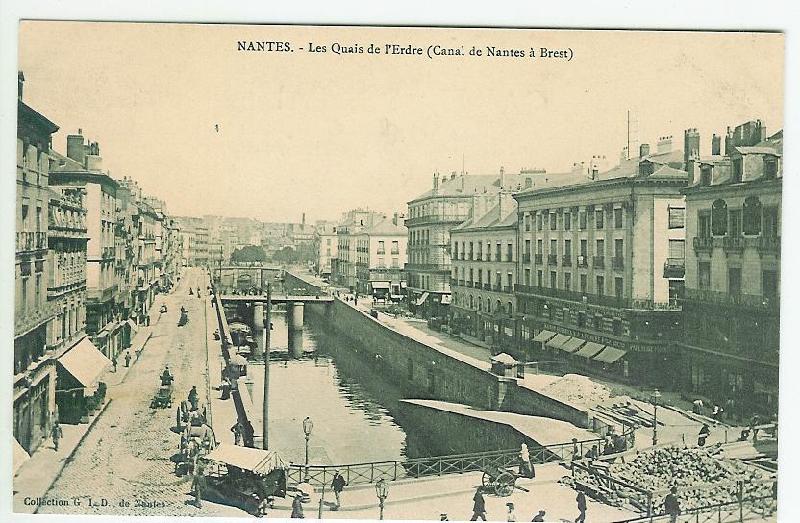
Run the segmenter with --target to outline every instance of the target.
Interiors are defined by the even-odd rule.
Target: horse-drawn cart
[[[160,385],[151,401],[150,407],[154,409],[157,408],[170,408],[172,405],[172,396],[173,388],[171,382],[169,383]]]
[[[508,469],[503,469],[496,467],[489,467],[483,471],[482,484],[485,490],[492,491],[498,496],[505,497],[510,495],[515,488],[528,492],[526,488],[516,485],[516,479],[522,477],[512,470]]]

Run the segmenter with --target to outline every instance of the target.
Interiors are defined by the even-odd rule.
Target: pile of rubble
[[[589,377],[576,374],[567,374],[562,377],[552,382],[542,389],[542,393],[573,405],[586,408],[592,408],[600,404],[608,402],[612,396],[610,389],[603,385],[592,381]]]

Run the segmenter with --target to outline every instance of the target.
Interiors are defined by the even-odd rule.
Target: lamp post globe
[[[388,485],[386,481],[382,478],[375,484],[376,494],[379,501],[379,505],[380,511],[379,519],[383,521],[384,513],[384,505],[385,501],[388,496]]]
[[[309,441],[313,428],[313,422],[310,417],[307,416],[302,423],[303,430],[305,437],[305,477],[307,482],[309,472],[308,466],[309,464]]]

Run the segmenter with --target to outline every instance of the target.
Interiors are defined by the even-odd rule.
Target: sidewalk
[[[119,359],[116,372],[109,368],[99,379],[108,385],[108,393],[102,406],[87,422],[75,425],[69,424],[61,424],[63,435],[59,443],[59,450],[55,451],[52,439],[48,438],[22,465],[13,478],[13,495],[12,506],[17,512],[33,514],[37,512],[39,507],[37,504],[26,504],[25,500],[44,497],[60,475],[66,464],[72,457],[81,443],[112,402],[113,387],[123,382],[135,366],[137,361],[135,354],[145,348],[159,319],[158,308],[163,297],[159,294],[154,301],[152,309],[156,311],[150,326],[141,326],[132,341],[130,349],[132,356],[130,367],[124,367],[124,358]]]

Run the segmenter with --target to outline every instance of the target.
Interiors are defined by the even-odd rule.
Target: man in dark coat
[[[474,503],[473,508],[473,514],[470,521],[476,521],[479,519],[486,521],[487,520],[486,515],[485,500],[483,496],[481,487],[478,487],[473,498]]]
[[[670,523],[676,523],[677,518],[681,511],[679,501],[676,495],[678,489],[674,486],[670,489],[670,493],[665,497],[664,502],[664,508],[665,514],[670,515]]]
[[[336,503],[336,510],[340,509],[341,503],[341,493],[346,485],[346,481],[342,475],[337,470],[334,475],[331,485],[335,495]]]
[[[197,410],[198,402],[198,394],[196,388],[196,386],[192,386],[192,387],[188,395],[188,400],[191,405],[191,410]]]
[[[290,518],[300,519],[304,518],[302,503],[302,495],[298,493],[294,498],[292,505],[292,512]]]
[[[579,516],[575,519],[575,523],[585,523],[587,506],[585,494],[581,491],[579,491],[577,497],[576,496],[577,507],[579,511]]]

